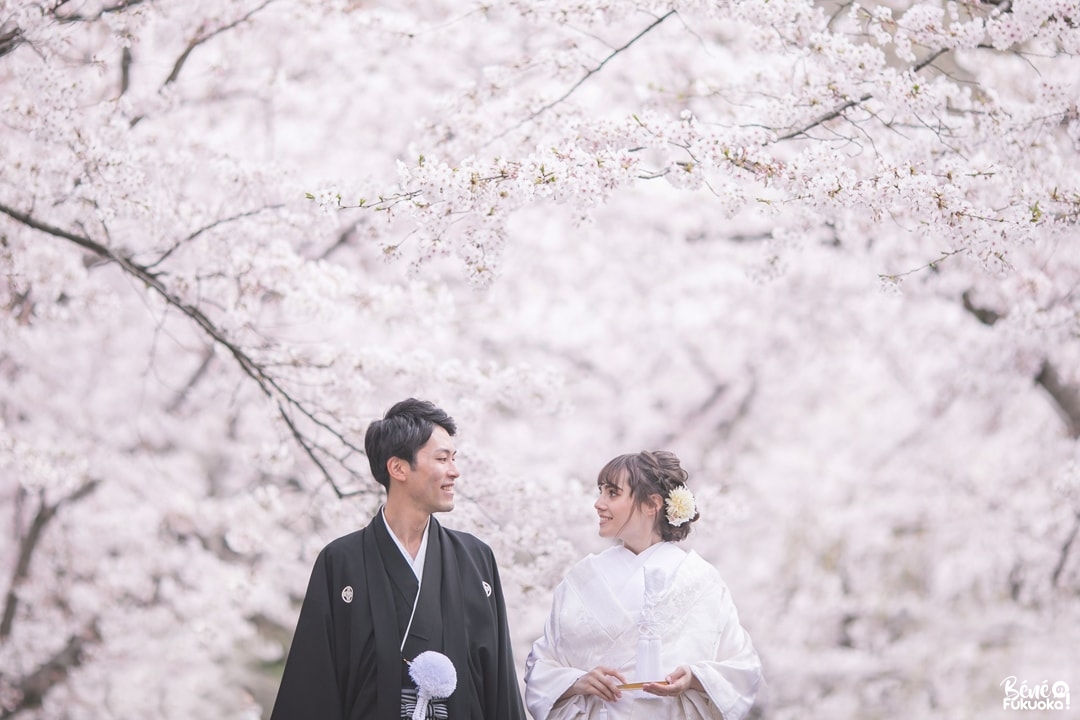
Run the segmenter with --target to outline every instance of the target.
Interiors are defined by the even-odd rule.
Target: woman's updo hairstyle
[[[683,540],[689,535],[691,523],[701,517],[695,508],[693,516],[686,522],[677,526],[671,524],[667,517],[666,502],[673,489],[687,485],[688,474],[681,466],[678,457],[673,453],[666,451],[644,451],[639,453],[620,455],[609,461],[600,471],[597,482],[598,487],[618,487],[620,478],[625,477],[630,492],[637,506],[644,504],[651,495],[659,494],[663,502],[657,517],[657,524],[662,540],[675,542]]]

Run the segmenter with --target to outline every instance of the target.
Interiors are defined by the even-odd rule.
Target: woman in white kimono
[[[614,457],[598,475],[599,497],[594,505],[599,516],[599,536],[621,540],[620,544],[577,563],[555,590],[552,609],[543,636],[535,642],[526,663],[526,704],[534,720],[738,720],[748,713],[762,684],[760,661],[747,632],[741,627],[730,593],[715,568],[693,551],[687,552],[673,544],[688,535],[691,523],[698,519],[694,498],[686,486],[687,474],[673,453],[658,451]]]

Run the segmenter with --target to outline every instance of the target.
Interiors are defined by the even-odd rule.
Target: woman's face
[[[598,497],[593,505],[598,515],[599,525],[598,530],[601,537],[622,540],[624,545],[633,552],[639,552],[660,539],[659,534],[656,529],[656,509],[646,504],[637,506],[624,476],[619,477],[617,486],[609,484],[600,486]]]

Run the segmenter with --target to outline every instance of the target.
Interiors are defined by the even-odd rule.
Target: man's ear
[[[406,476],[406,469],[409,465],[407,461],[401,458],[395,456],[387,459],[387,471],[392,481],[403,481]]]

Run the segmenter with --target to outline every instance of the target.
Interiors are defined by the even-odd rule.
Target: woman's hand
[[[603,666],[599,666],[578,678],[570,688],[561,696],[560,700],[574,695],[595,696],[610,702],[617,701],[621,696],[621,692],[616,686],[626,683],[626,679],[619,671]]]
[[[704,692],[704,688],[688,666],[679,666],[665,678],[666,684],[654,683],[647,683],[641,688],[645,692],[659,696],[678,696],[691,689]]]

